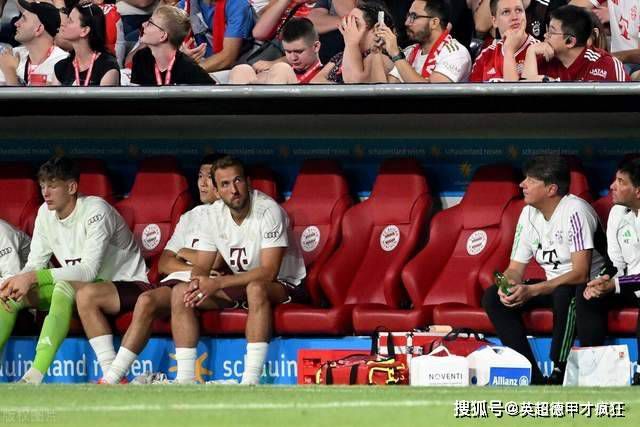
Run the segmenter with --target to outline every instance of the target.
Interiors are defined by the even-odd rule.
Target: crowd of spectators
[[[421,83],[527,81],[626,81],[640,79],[640,0],[304,0],[116,0],[45,0],[0,0],[1,23],[0,84],[37,86],[46,85],[81,86],[216,84],[321,84],[370,83]],[[16,7],[4,7],[14,1]]]

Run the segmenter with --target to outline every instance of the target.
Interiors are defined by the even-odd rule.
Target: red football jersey
[[[98,6],[102,9],[105,16],[105,44],[107,51],[115,56],[120,64],[124,60],[125,48],[125,44],[122,20],[115,4],[102,4]]]
[[[543,75],[563,81],[617,81],[619,82],[630,81],[630,78],[624,69],[622,62],[605,51],[598,49],[586,48],[567,69],[556,57],[547,63],[542,55],[537,57],[538,67],[538,74]]]
[[[504,78],[503,71],[504,59],[503,44],[503,40],[495,40],[488,47],[481,51],[473,65],[470,77],[470,82],[481,82],[500,81]],[[527,49],[532,44],[540,42],[530,35],[516,53],[515,57],[518,74],[521,76]]]

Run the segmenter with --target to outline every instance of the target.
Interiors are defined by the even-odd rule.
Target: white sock
[[[104,376],[108,372],[111,365],[116,356],[115,350],[113,344],[113,335],[109,334],[110,335],[104,335],[92,338],[89,342],[93,349],[96,355],[98,361],[100,365]]]
[[[125,347],[121,346],[109,369],[103,378],[107,384],[118,384],[125,375],[134,361],[136,360],[138,355],[129,350]]]
[[[264,342],[257,343],[247,343],[247,349],[245,365],[245,369],[242,378],[241,384],[246,385],[255,385],[259,384],[267,353],[268,347],[268,343]]]
[[[176,348],[177,375],[176,380],[177,383],[195,383],[195,363],[197,356],[196,348]]]
[[[31,367],[30,367],[24,375],[20,381],[29,384],[35,384],[37,385],[42,383],[44,376],[45,375],[35,368]]]

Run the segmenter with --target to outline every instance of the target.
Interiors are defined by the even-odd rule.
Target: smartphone
[[[385,15],[384,11],[379,11],[378,14],[378,24],[380,25],[384,25]]]
[[[497,272],[494,272],[495,283],[506,295],[510,295],[510,287],[512,286],[509,282],[508,278],[501,273],[502,272]]]

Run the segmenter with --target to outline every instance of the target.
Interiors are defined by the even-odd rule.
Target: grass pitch
[[[192,425],[211,426],[353,426],[364,427],[387,426],[498,425],[581,425],[637,425],[640,420],[640,389],[634,387],[616,388],[573,388],[551,387],[495,388],[338,387],[299,386],[295,387],[273,386],[246,387],[213,385],[195,386],[161,385],[139,386],[53,385],[32,386],[23,385],[0,385],[0,425],[22,426],[39,425],[96,427],[101,426],[160,426],[183,427]],[[488,409],[486,418],[455,417],[456,402],[464,401],[487,401],[499,400],[503,405],[512,400],[523,409],[523,402],[576,403],[624,402],[624,417],[597,416],[595,407],[590,418],[584,415],[553,417],[510,416],[505,414],[499,419]]]

